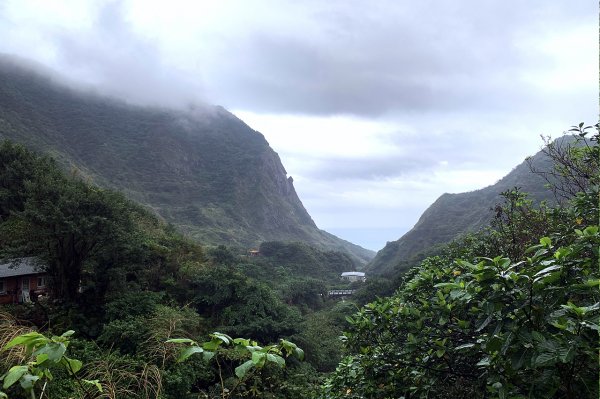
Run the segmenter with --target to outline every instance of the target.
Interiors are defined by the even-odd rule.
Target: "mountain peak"
[[[293,184],[279,158],[262,135],[221,106],[194,105],[185,110],[175,110],[136,106],[62,86],[41,74],[5,57],[0,57],[0,137],[14,140],[38,151],[49,152],[64,166],[75,166],[100,185],[119,190],[131,198],[146,205],[190,236],[206,244],[226,244],[252,248],[264,241],[302,241],[322,248],[341,250],[350,253],[362,263],[371,258],[372,252],[349,243],[318,229],[297,195]]]
[[[505,191],[518,187],[524,192],[529,194],[533,200],[539,202],[544,200],[550,202],[555,200],[552,192],[545,187],[546,181],[540,176],[531,172],[530,163],[537,169],[546,170],[551,167],[551,160],[541,151],[535,155],[517,166],[508,174],[494,184],[481,189],[463,193],[444,193],[426,209],[413,228],[396,241],[388,242],[384,248],[379,251],[374,259],[366,266],[366,270],[376,274],[385,274],[404,264],[409,265],[415,260],[423,257],[440,245],[451,241],[468,232],[473,232],[486,226],[491,222],[493,215],[492,209],[494,205],[502,201],[500,194]]]

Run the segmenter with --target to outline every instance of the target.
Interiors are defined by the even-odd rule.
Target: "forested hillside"
[[[258,246],[263,241],[300,241],[324,249],[346,251],[360,264],[372,258],[374,253],[318,229],[295,192],[292,178],[288,176],[278,156],[269,146],[264,137],[221,107],[209,106],[191,107],[185,111],[131,106],[119,101],[68,88],[12,58],[3,55],[0,59],[0,138],[7,138],[23,144],[30,148],[50,154],[65,168],[104,187],[112,188],[147,206],[187,235],[205,244],[220,244],[235,245],[245,249]]]
[[[471,192],[455,194],[443,194],[422,214],[415,226],[398,240],[389,242],[378,252],[376,256],[369,264],[366,269],[375,274],[383,274],[398,271],[403,268],[409,267],[414,261],[422,258],[436,248],[451,241],[468,232],[474,232],[489,225],[495,213],[494,208],[502,199],[500,194],[517,187],[528,194],[530,198],[536,203],[543,201],[553,203],[556,199],[550,188],[546,187],[547,181],[539,174],[532,173],[531,168],[542,171],[549,171],[552,167],[552,162],[544,152],[540,151],[536,154],[516,167],[507,175],[493,185]]]
[[[5,305],[0,309],[0,362],[2,389],[10,398],[30,397],[32,392],[53,397],[79,397],[144,398],[194,398],[201,392],[217,395],[235,389],[244,397],[255,388],[272,397],[301,398],[304,392],[315,389],[320,372],[332,371],[341,357],[341,345],[337,338],[347,323],[345,318],[355,307],[327,299],[327,290],[340,287],[339,272],[352,266],[353,262],[346,253],[320,250],[300,243],[266,242],[261,247],[261,257],[238,255],[225,246],[205,247],[183,236],[151,213],[118,193],[100,188],[76,175],[65,175],[53,159],[37,155],[14,143],[2,142],[0,146],[0,259],[18,264],[22,258],[36,259],[48,276],[49,295],[28,303]],[[186,363],[178,361],[180,339],[199,340],[216,331],[220,334],[209,335],[208,347],[216,360],[193,359]],[[234,369],[250,355],[245,345],[266,359],[242,379]],[[235,348],[225,334],[250,340],[237,342]],[[290,342],[280,338],[287,338],[302,344],[303,352]],[[27,362],[35,346],[37,361]],[[30,352],[18,350],[20,344],[29,345]],[[285,371],[280,367],[289,354]]]

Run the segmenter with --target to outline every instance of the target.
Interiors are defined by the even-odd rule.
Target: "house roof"
[[[363,272],[344,272],[340,275],[343,277],[352,276],[361,277],[365,277],[365,273]]]
[[[6,263],[0,264],[0,278],[20,276],[26,275],[39,274],[44,272],[41,266],[35,258],[22,258]]]

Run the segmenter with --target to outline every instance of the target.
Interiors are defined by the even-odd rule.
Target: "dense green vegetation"
[[[231,398],[254,397],[289,398],[448,398],[452,397],[501,398],[593,398],[598,396],[598,342],[600,303],[598,204],[598,132],[586,141],[590,128],[578,127],[580,144],[546,148],[555,163],[551,188],[567,200],[561,206],[537,205],[517,187],[503,192],[490,227],[448,244],[407,272],[389,280],[374,278],[367,283],[341,283],[337,273],[356,266],[346,254],[314,248],[302,243],[264,242],[259,248],[260,256],[252,256],[224,246],[201,247],[123,196],[91,185],[76,174],[66,176],[51,158],[39,156],[9,141],[0,144],[0,249],[4,258],[34,256],[47,266],[52,282],[52,297],[35,303],[5,307],[0,315],[1,377],[4,394],[13,399],[35,394],[41,397],[178,398]],[[353,301],[333,301],[326,298],[328,288],[357,288]],[[304,363],[287,355],[307,354]],[[367,304],[356,313],[356,304]],[[345,330],[343,343],[337,338]]]
[[[8,56],[0,56],[0,138],[10,139],[37,151],[51,154],[65,170],[74,170],[102,187],[118,190],[129,198],[144,204],[187,235],[206,245],[229,245],[247,249],[258,246],[263,241],[300,241],[323,249],[344,251],[363,263],[371,259],[374,253],[318,229],[304,208],[278,156],[269,146],[263,136],[221,107],[203,106],[178,111],[174,110],[131,106],[117,100],[70,89]]]
[[[339,271],[354,269],[354,262],[344,253],[317,249],[300,243],[267,242],[260,246],[261,256],[251,257],[224,246],[204,247],[184,237],[171,226],[160,221],[151,213],[117,193],[99,188],[75,174],[67,176],[51,158],[37,155],[16,144],[5,141],[0,146],[0,255],[5,259],[35,257],[46,269],[50,277],[51,297],[31,304],[7,306],[0,319],[0,347],[19,333],[33,329],[59,338],[44,338],[33,332],[31,344],[60,348],[68,343],[59,337],[66,330],[77,331],[69,339],[68,358],[81,360],[80,379],[98,381],[107,397],[130,398],[177,398],[196,397],[201,391],[210,397],[219,396],[236,385],[236,395],[245,396],[258,392],[267,397],[297,397],[314,385],[320,371],[332,371],[341,357],[341,347],[337,339],[346,323],[345,317],[355,309],[326,299],[326,291],[332,287],[345,287],[338,281]],[[185,338],[200,342],[213,330],[268,344],[287,337],[306,345],[306,362],[289,361],[285,370],[280,369],[279,360],[260,368],[241,383],[236,379],[235,368],[252,354],[237,347],[225,348],[215,360],[192,359],[185,363],[178,362],[178,349],[165,341],[174,338]],[[62,368],[61,351],[47,363],[42,357],[39,370],[47,368],[55,377],[45,392],[52,397],[92,397],[94,391],[83,387]],[[0,365],[3,369],[28,360],[29,354],[10,346],[9,356],[3,356]],[[20,397],[17,380],[22,382],[38,368],[5,377],[14,384],[5,384],[10,397]],[[266,351],[277,350],[267,344]]]
[[[496,215],[492,228],[476,236],[470,235],[446,247],[439,255],[428,258],[405,274],[401,286],[393,296],[370,303],[351,318],[345,345],[348,355],[324,385],[322,398],[439,398],[462,397],[521,398],[598,398],[598,368],[600,296],[598,205],[599,169],[598,125],[589,142],[585,140],[592,128],[576,127],[578,146],[563,142],[547,149],[555,161],[553,187],[570,201],[560,208],[536,207],[517,188],[503,193],[505,201],[495,209]]]

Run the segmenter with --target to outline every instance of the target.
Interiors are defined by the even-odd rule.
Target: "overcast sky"
[[[265,136],[294,180],[299,196],[319,227],[374,251],[402,235],[414,225],[422,212],[443,192],[464,192],[493,184],[526,157],[540,150],[540,134],[556,136],[577,122],[595,123],[598,113],[598,5],[596,0],[404,0],[382,1],[323,0],[155,1],[58,1],[0,0],[0,52],[15,54],[38,61],[77,82],[82,82],[133,102],[177,107],[200,102],[223,105]]]

